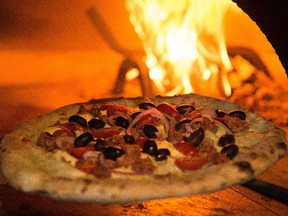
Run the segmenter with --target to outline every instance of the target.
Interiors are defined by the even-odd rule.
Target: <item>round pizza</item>
[[[5,136],[0,145],[0,156],[2,173],[9,183],[14,187],[25,192],[44,194],[55,199],[81,201],[106,204],[111,203],[120,203],[213,192],[219,190],[248,181],[260,174],[269,168],[286,153],[286,137],[285,132],[259,115],[246,109],[235,103],[194,94],[167,97],[158,96],[153,98],[140,97],[136,98],[109,98],[74,104],[63,107],[21,125],[11,133]]]

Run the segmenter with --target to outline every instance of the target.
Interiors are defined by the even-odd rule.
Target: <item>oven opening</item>
[[[233,2],[229,0],[216,1],[212,0],[204,0],[184,1],[176,5],[174,1],[157,1],[147,0],[143,1],[125,0],[125,7],[129,21],[140,41],[138,50],[128,49],[117,41],[96,7],[92,7],[87,10],[87,14],[92,24],[110,48],[120,54],[123,58],[119,65],[116,78],[111,91],[113,95],[124,95],[139,91],[143,96],[164,95],[173,95],[189,93],[195,93],[220,98],[239,103],[255,111],[263,111],[263,106],[267,107],[265,115],[276,121],[280,125],[286,125],[287,118],[280,119],[274,114],[276,110],[281,110],[281,103],[274,102],[274,99],[287,95],[285,88],[281,80],[285,74],[281,65],[277,65],[278,57],[265,35],[246,13]]]
[[[240,8],[233,2],[229,0],[215,1],[211,0],[205,1],[184,1],[176,7],[173,1],[142,1],[126,0],[126,7],[130,22],[141,41],[141,50],[127,50],[114,40],[115,37],[103,20],[97,8],[90,8],[87,13],[91,21],[107,43],[114,50],[124,56],[119,68],[117,78],[112,91],[115,95],[123,93],[125,87],[135,79],[139,79],[141,91],[144,96],[149,96],[157,94],[166,95],[172,95],[190,93],[194,93],[223,98],[231,98],[235,91],[247,83],[253,83],[257,78],[270,80],[273,82],[274,78],[277,73],[271,63],[271,59],[267,57],[273,55],[273,51],[267,51],[266,56],[261,53],[269,49],[269,41],[265,41],[262,31],[254,26],[256,34],[263,37],[260,45],[255,43],[256,39],[252,39],[249,29],[254,24]],[[246,30],[250,33],[245,35]],[[278,55],[274,54],[276,60]]]
[[[267,112],[267,116],[283,126],[287,125],[287,118],[278,118],[279,110],[285,114],[286,110],[287,92],[285,88],[287,81],[286,73],[273,47],[255,21],[232,1],[196,0],[183,2],[174,7],[173,1],[157,1],[147,0],[143,1],[127,0],[106,2],[101,1],[75,2],[68,4],[64,1],[49,5],[43,2],[26,5],[19,0],[15,0],[16,4],[2,3],[0,10],[2,31],[0,33],[2,68],[0,82],[3,98],[0,103],[3,115],[13,126],[4,129],[5,133],[15,127],[19,120],[23,121],[61,106],[94,98],[124,96],[128,97],[183,94],[192,92],[238,102],[256,111]],[[11,107],[22,109],[26,114],[13,113]],[[11,115],[15,117],[8,120]]]

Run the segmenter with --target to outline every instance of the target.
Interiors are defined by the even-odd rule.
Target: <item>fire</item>
[[[227,52],[222,24],[226,12],[233,2],[230,0],[185,0],[181,1],[169,0],[126,0],[126,6],[130,13],[130,20],[133,25],[136,32],[142,41],[146,55],[145,62],[149,70],[149,75],[160,93],[170,95],[194,92],[219,97],[231,95],[231,89],[228,78],[228,74],[232,67]]]

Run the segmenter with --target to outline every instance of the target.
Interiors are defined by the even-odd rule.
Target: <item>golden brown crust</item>
[[[21,125],[10,134],[4,137],[1,143],[0,156],[2,173],[11,185],[26,192],[42,192],[53,198],[60,199],[104,203],[113,203],[126,202],[203,193],[211,192],[250,180],[270,167],[286,153],[285,132],[255,113],[246,110],[237,104],[193,94],[170,97],[157,97],[149,99],[156,103],[163,101],[173,104],[193,103],[197,106],[214,109],[221,109],[228,112],[232,110],[239,109],[246,112],[250,130],[234,134],[241,152],[232,160],[227,163],[215,165],[194,171],[185,172],[180,176],[162,176],[158,178],[154,177],[141,176],[133,178],[120,178],[98,179],[93,176],[77,170],[74,166],[76,159],[66,153],[48,152],[35,144],[40,133],[59,119],[64,119],[78,112],[79,104],[74,104],[60,108],[48,114]],[[122,98],[91,100],[88,104],[114,103],[129,106],[135,106],[146,99],[140,98]]]

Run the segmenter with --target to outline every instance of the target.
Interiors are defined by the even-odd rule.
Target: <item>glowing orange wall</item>
[[[119,43],[126,48],[135,49],[141,48],[141,44],[138,38],[128,20],[128,14],[124,5],[124,0],[112,0],[108,1],[92,0],[83,1],[73,0],[51,0],[47,1],[31,0],[1,0],[0,9],[0,54],[1,60],[0,67],[1,71],[0,80],[0,84],[42,82],[55,81],[73,76],[91,76],[98,71],[103,71],[106,67],[113,71],[117,70],[118,65],[121,60],[122,56],[110,49],[92,25],[86,13],[87,9],[93,6],[97,8]],[[227,21],[227,44],[250,46],[257,51],[268,65],[268,67],[274,74],[278,74],[280,78],[284,77],[284,71],[273,49],[267,41],[264,35],[259,34],[259,30],[256,25],[244,14],[233,11]],[[106,61],[108,65],[104,65]],[[115,64],[114,68],[111,64]]]

